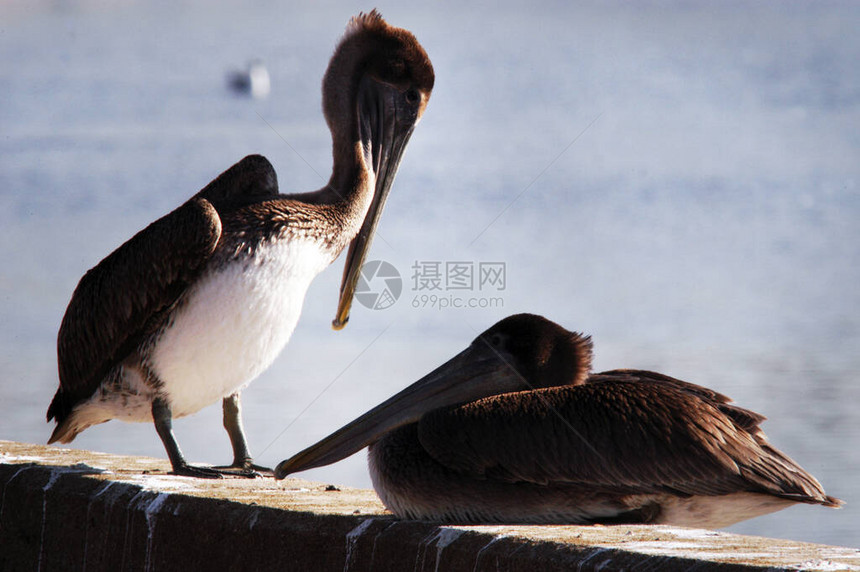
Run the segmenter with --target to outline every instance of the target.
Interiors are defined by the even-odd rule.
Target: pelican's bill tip
[[[275,468],[273,472],[275,480],[282,480],[287,477],[290,473],[288,467],[288,461],[286,460],[279,463]]]

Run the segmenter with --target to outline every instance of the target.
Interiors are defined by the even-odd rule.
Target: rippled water
[[[403,278],[401,298],[385,311],[357,307],[346,331],[330,331],[342,262],[338,262],[311,286],[301,323],[282,358],[244,393],[246,426],[259,462],[275,464],[381,401],[463,348],[476,334],[503,316],[523,310],[539,313],[594,336],[598,368],[651,368],[719,390],[771,418],[764,426],[770,438],[849,504],[843,511],[799,506],[733,527],[733,531],[859,547],[860,393],[855,377],[860,365],[860,138],[859,7],[848,3],[653,4],[546,4],[529,8],[436,3],[377,5],[391,22],[413,29],[433,60],[438,81],[426,115],[412,139],[371,255],[395,266]],[[319,108],[319,81],[347,17],[361,9],[344,1],[315,5],[196,3],[53,4],[20,2],[0,5],[0,356],[0,438],[44,442],[51,431],[43,415],[56,386],[55,335],[70,294],[82,273],[151,220],[175,207],[233,162],[252,151],[265,154],[275,164],[283,193],[316,189],[329,174],[330,142]],[[418,287],[427,267],[450,264],[504,263],[506,288],[441,290],[435,304]],[[179,441],[192,459],[220,464],[231,454],[216,405],[176,424]],[[152,426],[112,422],[82,433],[73,446],[113,452],[165,456]],[[272,95],[262,102],[235,97],[225,89],[224,73],[262,56],[272,76]],[[308,478],[369,487],[363,453],[349,460],[307,474]]]

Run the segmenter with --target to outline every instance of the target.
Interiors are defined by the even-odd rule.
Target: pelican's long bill
[[[349,456],[374,442],[387,433],[404,425],[415,422],[425,413],[439,408],[466,403],[490,395],[527,389],[527,384],[511,365],[507,355],[498,353],[479,338],[468,348],[435,370],[389,399],[322,440],[279,464],[275,470],[275,477],[280,480],[293,473],[332,464]]]
[[[360,87],[359,96],[359,135],[362,143],[366,163],[371,169],[375,177],[373,197],[361,228],[348,249],[340,291],[337,312],[331,326],[336,330],[342,329],[348,321],[353,297],[360,274],[388,195],[397,173],[406,146],[423,109],[417,111],[406,103],[410,97],[422,97],[415,90],[408,94],[391,85],[372,79],[365,79]]]

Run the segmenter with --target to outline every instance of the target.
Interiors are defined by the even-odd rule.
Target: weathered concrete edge
[[[98,457],[100,467],[112,456],[76,451],[0,442],[0,453],[38,450],[39,462],[7,453],[0,458],[0,570],[30,569],[99,570],[220,567],[227,569],[400,570],[483,569],[520,570],[693,570],[698,569],[737,570],[860,569],[860,550],[776,541],[770,554],[739,545],[737,539],[767,540],[693,530],[679,538],[732,539],[727,561],[719,562],[719,552],[690,550],[698,544],[679,542],[678,530],[658,527],[455,527],[397,520],[382,513],[352,514],[353,501],[340,508],[294,510],[271,505],[272,492],[280,497],[289,493],[243,480],[242,488],[258,492],[259,502],[245,489],[241,501],[222,498],[226,483],[207,484],[206,494],[158,489],[151,480],[142,484],[81,462],[53,464],[44,462],[45,454],[77,458]],[[667,550],[654,552],[664,542]],[[645,547],[643,551],[631,550],[630,546]]]
[[[34,464],[0,466],[0,483],[4,483],[0,512],[0,569],[156,570],[177,568],[347,570],[424,570],[447,569],[484,569],[533,570],[537,563],[541,570],[622,568],[676,570],[691,569],[695,562],[582,546],[571,546],[444,528],[421,522],[399,522],[389,517],[326,515],[247,505],[239,502],[146,490],[138,485],[92,478],[83,467],[66,470]],[[750,568],[729,565],[726,570]]]

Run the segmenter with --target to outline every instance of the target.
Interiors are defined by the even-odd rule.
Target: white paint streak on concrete
[[[48,481],[43,488],[42,519],[40,537],[40,548],[37,566],[37,570],[41,570],[44,548],[44,539],[47,517],[47,499],[48,491],[54,486],[61,475],[70,473],[81,474],[98,474],[106,472],[105,469],[90,466],[84,463],[79,463],[69,466],[57,466],[51,467]],[[5,486],[4,488],[4,498],[5,496]],[[20,470],[16,475],[21,472]]]
[[[48,482],[46,484],[43,488],[42,519],[40,537],[40,548],[37,566],[38,571],[42,571],[42,563],[44,548],[44,539],[47,517],[47,495],[49,490],[56,482],[64,471],[56,468],[51,470]]]
[[[607,552],[611,552],[611,549],[607,548],[598,548],[578,563],[577,567],[580,571],[583,565],[587,563],[596,557]],[[600,570],[605,566],[611,563],[611,557],[597,565],[596,570]]]
[[[449,528],[440,528],[437,533],[436,538],[436,547],[437,551],[436,555],[435,572],[439,572],[439,567],[441,559],[442,553],[446,547],[456,541],[465,531]]]
[[[248,526],[249,530],[253,530],[259,518],[259,516],[260,510],[255,510],[252,514],[249,519],[249,524]]]
[[[130,499],[126,508],[126,521],[125,521],[123,545],[121,556],[121,561],[119,569],[123,570],[126,569],[125,563],[125,559],[131,535],[132,519],[133,512],[132,507],[136,506],[141,496],[144,495],[145,490],[140,490]]]
[[[387,525],[379,532],[374,536],[373,541],[370,559],[370,565],[374,562],[376,552],[377,542],[380,536],[384,535],[390,528],[396,526],[399,521],[394,521]]]
[[[4,485],[3,494],[1,499],[0,497],[0,525],[2,525],[2,517],[5,504],[6,492],[9,484],[21,473],[28,469],[32,468],[32,465],[28,465],[21,468],[17,471],[8,479]]]
[[[436,550],[435,564],[434,571],[438,572],[442,553],[446,547],[458,539],[464,532],[464,531],[449,527],[440,527],[434,530],[423,539],[417,549],[414,570],[423,570],[427,549],[435,544]]]
[[[89,527],[91,508],[94,500],[100,497],[115,484],[115,481],[107,480],[100,489],[93,494],[87,506],[86,520],[84,524],[85,530],[84,546],[82,564],[82,570],[86,571],[87,565],[87,560],[89,544]]]
[[[363,521],[346,535],[347,544],[346,547],[346,555],[345,559],[344,572],[349,572],[352,557],[352,553],[356,545],[358,540],[370,526],[371,526],[375,519],[370,518]]]
[[[170,495],[167,493],[161,492],[149,501],[144,511],[148,532],[146,550],[145,570],[148,571],[152,570],[152,565],[151,554],[156,520],[156,516],[161,507]]]
[[[477,569],[482,553],[491,546],[495,543],[499,541],[508,537],[510,535],[504,534],[500,534],[495,536],[484,546],[476,553],[474,566],[472,571],[475,572]]]
[[[195,480],[190,477],[186,477],[171,475],[161,475],[133,474],[125,478],[117,479],[118,481],[139,486],[142,491],[172,492],[179,491],[195,491],[199,490],[195,485]]]

